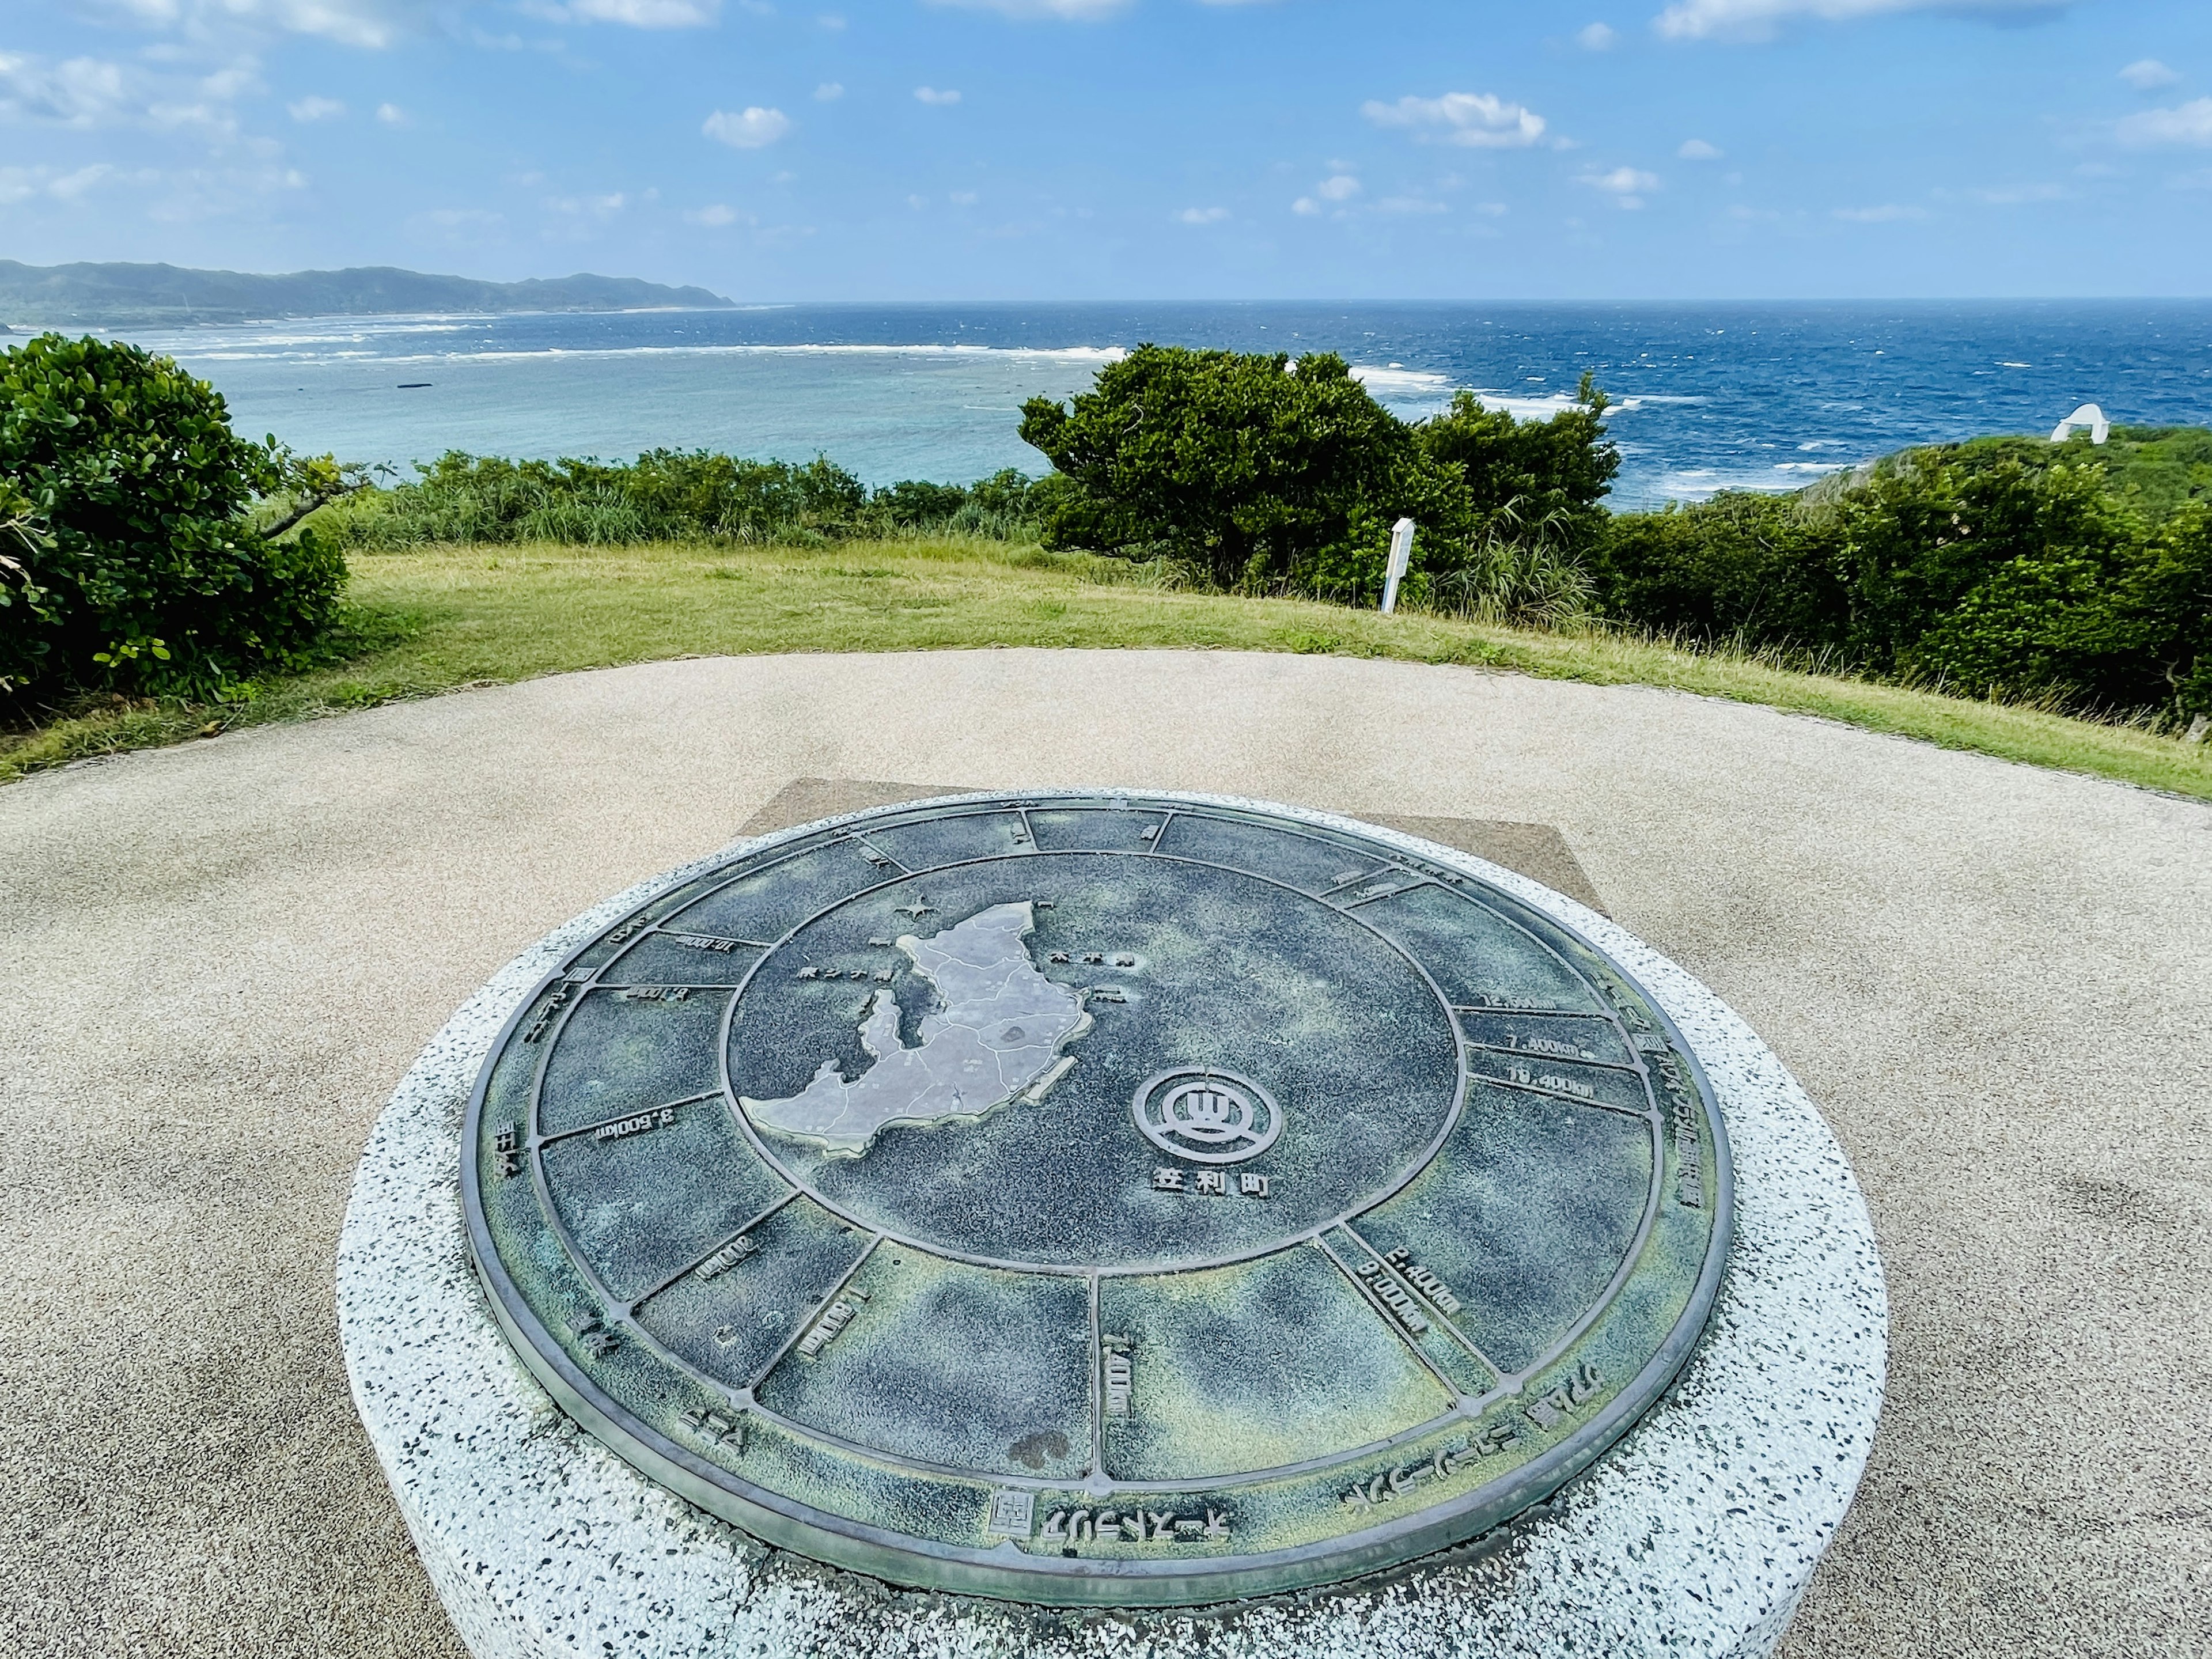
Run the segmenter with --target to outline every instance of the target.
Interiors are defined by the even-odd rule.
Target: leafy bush
[[[542,541],[597,545],[670,541],[805,544],[930,529],[1011,537],[1026,531],[1037,485],[1012,470],[969,486],[908,481],[870,493],[856,477],[821,457],[805,464],[751,460],[714,453],[656,450],[627,464],[576,459],[514,461],[452,452],[421,469],[419,479],[357,501],[331,520],[331,529],[353,544],[373,547]]]
[[[1214,586],[1249,592],[1292,589],[1359,600],[1379,590],[1390,524],[1404,514],[1453,538],[1468,528],[1464,487],[1419,446],[1411,429],[1375,403],[1338,356],[1317,354],[1302,359],[1146,345],[1099,372],[1094,388],[1064,406],[1042,397],[1025,403],[1020,434],[1068,480],[1047,525],[1046,545],[1180,561]]]
[[[1471,544],[1544,548],[1580,562],[1603,537],[1607,515],[1601,504],[1620,467],[1619,452],[1607,440],[1604,416],[1611,402],[1586,372],[1573,406],[1542,421],[1517,419],[1509,410],[1486,410],[1470,392],[1458,392],[1448,411],[1414,428],[1425,451],[1455,471],[1466,488],[1465,510],[1472,516],[1466,532]]]
[[[297,665],[332,618],[345,573],[338,551],[308,532],[287,544],[253,526],[248,515],[260,498],[343,484],[343,471],[329,461],[300,464],[272,442],[250,443],[232,433],[222,398],[170,361],[128,345],[45,334],[0,356],[0,520],[11,525],[0,591],[0,690],[106,687],[152,694],[216,696],[268,667]]]
[[[1613,518],[1597,552],[1599,606],[1621,620],[1696,637],[1801,650],[1866,672],[1940,685],[1964,696],[2049,698],[2079,708],[2163,710],[2182,718],[2212,708],[2212,505],[2185,504],[2161,523],[2146,512],[2142,477],[2165,477],[2164,501],[2189,503],[2176,469],[2191,447],[2166,433],[2155,469],[2120,489],[2089,447],[2007,439],[1907,452],[1791,498],[1724,494],[1703,505]]]

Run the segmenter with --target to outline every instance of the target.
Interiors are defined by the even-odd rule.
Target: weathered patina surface
[[[520,1012],[480,1078],[465,1145],[464,1189],[480,1272],[521,1355],[571,1413],[645,1471],[769,1541],[902,1583],[1075,1606],[1198,1604],[1356,1577],[1475,1536],[1551,1493],[1610,1445],[1663,1390],[1702,1331],[1728,1242],[1731,1191],[1723,1126],[1688,1048],[1625,973],[1577,936],[1442,858],[1351,828],[1189,798],[1049,795],[898,806],[781,838],[662,896],[576,954]]]

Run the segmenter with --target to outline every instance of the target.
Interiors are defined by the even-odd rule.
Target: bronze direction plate
[[[645,1474],[763,1540],[902,1585],[1071,1607],[1199,1605],[1346,1581],[1478,1536],[1552,1493],[1601,1455],[1661,1396],[1701,1336],[1729,1245],[1732,1191],[1724,1128],[1688,1045],[1626,971],[1579,935],[1456,866],[1342,823],[1169,794],[969,798],[888,808],[777,837],[662,894],[577,951],[517,1012],[479,1075],[464,1133],[463,1194],[477,1267],[517,1352],[568,1412]]]

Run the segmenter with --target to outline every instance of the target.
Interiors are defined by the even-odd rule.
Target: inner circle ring
[[[1139,1130],[1152,1145],[1170,1155],[1200,1164],[1224,1164],[1244,1162],[1266,1151],[1279,1137],[1284,1122],[1281,1108],[1266,1087],[1241,1073],[1218,1067],[1182,1066],[1158,1072],[1139,1086],[1132,1098],[1131,1113]],[[1179,1128],[1167,1115],[1173,1103],[1194,1096],[1226,1103],[1227,1121],[1211,1116],[1203,1125]],[[1256,1131],[1251,1127],[1255,1106],[1264,1110],[1265,1124]],[[1200,1141],[1200,1147],[1187,1144],[1178,1135],[1190,1135]],[[1181,1081],[1185,1086],[1163,1094],[1166,1085]],[[1222,1150],[1200,1150],[1208,1142],[1221,1146]]]

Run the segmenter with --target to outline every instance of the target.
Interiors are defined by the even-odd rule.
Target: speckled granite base
[[[776,1659],[1142,1659],[1204,1653],[1213,1659],[1457,1659],[1491,1655],[1763,1656],[1771,1652],[1853,1494],[1870,1448],[1886,1374],[1887,1298],[1869,1218],[1846,1159],[1800,1087],[1739,1018],[1691,977],[1603,917],[1510,871],[1364,825],[1364,830],[1485,878],[1580,931],[1635,973],[1698,1051],[1728,1121],[1737,1183],[1736,1243],[1707,1340],[1668,1398],[1601,1463],[1489,1553],[1402,1572],[1386,1583],[1199,1615],[1064,1613],[893,1590],[767,1547],[647,1481],[564,1418],[514,1356],[488,1310],[465,1252],[458,1177],[460,1119],[475,1073],[507,1016],[568,949],[720,855],[614,897],[526,951],[475,995],[423,1051],[372,1133],[350,1197],[336,1270],[340,1328],[353,1396],[423,1562],[461,1637],[481,1659],[563,1655]]]

